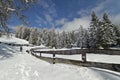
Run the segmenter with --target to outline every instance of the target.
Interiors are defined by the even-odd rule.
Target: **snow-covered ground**
[[[4,36],[0,37],[0,42],[10,43],[17,44],[29,44],[29,42],[25,40],[17,38],[13,37],[15,36],[9,37],[2,35]]]
[[[28,47],[23,47],[23,52],[21,52],[19,51],[19,47],[13,46],[9,46],[4,44],[0,44],[0,80],[120,80],[120,73],[112,71],[102,69],[94,68],[80,67],[72,65],[64,64],[51,64],[49,63],[36,58],[31,55],[26,53],[25,50],[30,48]]]
[[[36,58],[31,55],[25,53],[25,50],[23,52],[19,52],[19,47],[12,47],[7,45],[1,44],[0,45],[0,80],[120,80],[120,73],[115,72],[111,71],[101,70],[94,68],[80,67],[71,65],[61,64],[51,64],[49,63]],[[22,48],[26,49],[26,47],[24,47]]]

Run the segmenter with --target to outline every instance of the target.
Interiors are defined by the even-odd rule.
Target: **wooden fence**
[[[93,53],[96,54],[101,54],[116,55],[120,55],[120,50],[112,49],[79,49],[65,50],[51,50],[47,51],[43,50],[45,51],[35,49],[31,49],[30,52],[28,51],[30,53],[34,56],[41,59],[45,60],[49,62],[49,61],[53,63],[53,64],[58,63],[67,63],[81,66],[94,67],[96,67],[108,69],[116,71],[119,71],[120,73],[120,64],[107,63],[93,62],[87,61],[86,53],[89,54]],[[77,60],[73,60],[60,58],[56,58],[56,55],[59,55],[57,54],[62,55],[68,55],[81,54],[82,58],[82,61],[80,61],[81,59],[79,61]],[[53,56],[52,58],[48,57],[45,57],[41,55],[44,54],[52,54]],[[37,55],[38,54],[40,55]]]
[[[80,54],[84,52],[85,53],[90,53],[88,54],[92,53],[97,54],[101,54],[114,55],[120,55],[120,50],[116,49],[75,49],[61,50],[57,49],[59,50],[53,50],[45,51],[44,49],[44,51],[37,49],[32,49],[30,50],[36,53],[44,53],[55,54],[53,53],[57,54],[70,55],[76,54]]]

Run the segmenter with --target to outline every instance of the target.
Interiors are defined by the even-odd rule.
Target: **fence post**
[[[84,50],[82,53],[82,62],[86,62],[86,52]]]
[[[55,64],[55,53],[53,53],[53,64]]]
[[[40,56],[41,58],[41,54],[40,52]]]

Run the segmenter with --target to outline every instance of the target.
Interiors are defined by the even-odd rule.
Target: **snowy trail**
[[[34,57],[30,55],[25,53],[25,49],[23,52],[19,52],[19,48],[15,47],[5,46],[7,45],[0,44],[0,80],[120,80],[120,75],[119,73],[116,75],[109,73],[110,72],[100,71],[98,70],[85,67],[80,67],[71,65],[61,64],[56,64],[54,65],[41,60]],[[9,55],[12,55],[8,57],[5,57]],[[4,55],[4,59],[3,57]]]

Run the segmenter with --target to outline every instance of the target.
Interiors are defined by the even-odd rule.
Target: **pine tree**
[[[51,48],[55,47],[56,48],[57,47],[56,38],[55,28],[52,28],[49,32],[49,40],[50,38],[49,42],[49,46],[53,47]]]
[[[32,44],[37,45],[38,35],[39,37],[38,33],[39,35],[39,29],[38,28],[34,28],[32,29],[31,30],[31,31],[29,39],[29,43]]]
[[[59,38],[61,38],[60,43],[62,48],[67,46],[66,41],[67,35],[66,37],[66,32],[64,31],[61,33],[61,37]]]
[[[101,26],[102,30],[101,28],[101,36],[102,34],[101,40],[102,38],[101,43],[102,47],[107,48],[108,48],[112,45],[116,45],[116,34],[114,28],[114,26],[110,20],[109,21],[108,15],[109,14],[105,13],[103,15],[103,20]]]
[[[30,28],[28,27],[23,27],[22,30],[22,39],[29,40],[30,32]]]
[[[86,48],[87,46],[88,33],[86,29],[83,28],[83,26],[80,26],[79,30],[78,28],[78,32],[77,35],[78,33],[77,38],[77,46],[83,48],[83,47]]]
[[[48,29],[43,29],[42,32],[42,42],[45,46],[49,46],[49,42],[50,44],[49,39],[50,41],[49,30]]]
[[[15,31],[16,31],[15,34],[15,35],[17,38],[21,38],[22,36],[22,29],[23,27],[22,26],[18,26]]]
[[[40,45],[43,44],[42,37],[42,31],[43,30],[39,29],[37,37],[37,40],[36,45]]]
[[[97,40],[98,36],[98,33],[97,33],[99,25],[99,20],[94,11],[93,10],[91,17],[92,17],[89,30],[89,44],[90,48],[96,48],[97,46],[97,42],[98,38]]]
[[[116,45],[120,46],[120,26],[115,26],[114,31],[115,29],[116,34],[116,38],[117,44]]]

